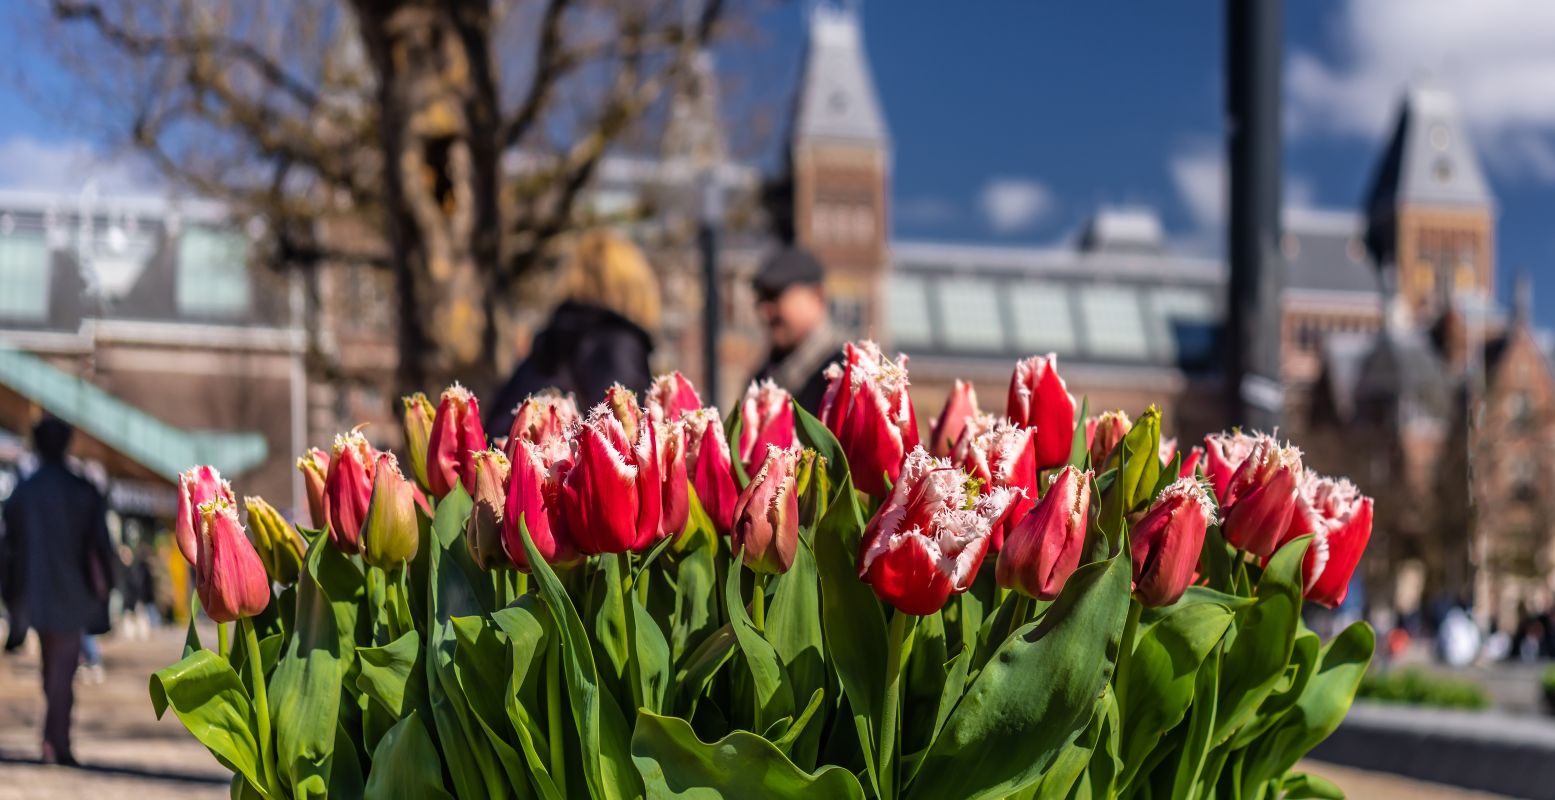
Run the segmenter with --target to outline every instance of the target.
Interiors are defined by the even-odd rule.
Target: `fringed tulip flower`
[[[298,459],[296,466],[302,476],[312,528],[316,530],[325,529],[329,524],[325,487],[331,457],[320,448],[310,448],[304,456]]]
[[[507,493],[510,482],[510,463],[501,450],[487,449],[476,453],[473,458],[476,477],[471,509],[466,523],[465,542],[473,561],[483,570],[507,569],[514,566],[502,544],[502,532],[508,502]]]
[[[867,494],[881,498],[887,493],[887,483],[897,481],[904,455],[919,444],[917,420],[908,391],[906,357],[900,355],[894,360],[887,358],[873,341],[845,344],[845,362],[830,364],[825,373],[829,383],[822,402],[821,419],[837,438],[847,458],[855,487]]]
[[[1169,605],[1176,602],[1190,584],[1195,574],[1208,525],[1214,522],[1214,504],[1205,486],[1194,478],[1181,478],[1171,484],[1159,494],[1143,517],[1129,530],[1135,595],[1143,605],[1153,607]]]
[[[418,392],[402,397],[404,415],[405,449],[411,465],[412,475],[419,485],[424,488],[430,488],[427,466],[429,444],[437,410],[424,393]]]
[[[476,397],[461,385],[455,382],[442,393],[430,434],[427,453],[428,488],[437,499],[441,500],[461,483],[468,494],[474,492],[473,453],[486,449],[487,443]]]
[[[662,483],[661,537],[678,534],[684,530],[689,517],[689,484],[686,454],[686,425],[683,419],[658,425],[658,450]]]
[[[502,520],[502,543],[510,561],[525,572],[530,569],[519,526],[521,519],[537,551],[546,562],[552,564],[567,564],[577,560],[579,554],[566,528],[566,520],[560,512],[561,483],[571,467],[571,455],[565,440],[553,437],[538,443],[522,438],[509,441],[513,454],[506,493],[506,505]]]
[[[798,544],[799,513],[796,470],[800,457],[799,448],[782,449],[769,444],[765,460],[736,501],[730,546],[737,551],[743,550],[743,559],[746,566],[757,572],[778,574],[787,572],[792,566]]]
[[[738,494],[728,447],[717,410],[713,408],[706,408],[684,414],[686,464],[692,486],[702,507],[720,534],[727,535],[731,532],[735,504]]]
[[[930,454],[936,457],[948,457],[959,440],[969,421],[980,416],[975,392],[972,383],[956,380],[948,396],[943,409],[931,428],[929,447]]]
[[[1002,549],[1007,533],[1036,505],[1038,494],[1035,441],[1035,431],[1019,426],[1002,417],[985,426],[976,418],[964,429],[960,440],[955,446],[951,461],[982,482],[982,493],[987,494],[998,489],[1009,490],[1010,502],[1003,517],[995,521],[990,540],[990,548],[996,551]]]
[[[1011,381],[1007,404],[1007,416],[1019,425],[1036,429],[1038,468],[1048,469],[1065,465],[1070,459],[1076,420],[1075,401],[1057,370],[1056,355],[1050,353],[1046,356],[1033,356],[1017,363]]]
[[[200,506],[218,497],[224,498],[230,505],[236,502],[230,484],[221,477],[219,472],[212,466],[203,465],[190,468],[180,475],[178,481],[178,499],[175,523],[175,541],[181,554],[190,565],[197,564],[199,543],[198,539]]]
[[[903,613],[921,616],[938,612],[951,595],[965,592],[971,585],[986,554],[993,524],[1003,515],[1012,497],[1009,490],[998,489],[986,495],[976,494],[970,477],[946,459],[935,459],[919,445],[906,458],[891,494],[869,523],[860,544],[859,574],[880,599]]]
[[[1296,448],[1281,444],[1271,436],[1257,435],[1250,452],[1231,476],[1220,504],[1224,518],[1222,533],[1230,545],[1268,559],[1283,540],[1295,512],[1299,484],[1302,474],[1300,452]]]
[[[1314,538],[1306,553],[1303,565],[1305,598],[1329,608],[1335,608],[1344,602],[1354,572],[1369,541],[1372,527],[1373,500],[1363,494],[1348,480],[1331,478],[1310,473],[1303,480],[1300,488],[1297,516],[1288,539],[1311,532]]]
[[[1205,451],[1203,447],[1196,446],[1191,449],[1183,460],[1179,474],[1179,477],[1193,477],[1197,469],[1205,457]]]
[[[1050,600],[1056,597],[1079,564],[1087,532],[1093,472],[1082,472],[1073,466],[1065,466],[1052,480],[1047,492],[1031,512],[1019,520],[1007,536],[997,561],[996,578],[999,585],[1037,599]]]
[[[579,550],[588,554],[615,553],[642,550],[657,540],[661,519],[661,491],[656,443],[651,419],[639,418],[633,424],[637,437],[630,439],[621,417],[608,402],[594,407],[578,431],[575,460],[561,488],[561,504],[567,528]]]
[[[224,496],[218,495],[198,506],[197,513],[201,516],[196,569],[196,588],[203,610],[213,621],[224,623],[257,615],[267,607],[270,601],[270,582],[263,562],[244,532],[232,501]]]
[[[260,497],[244,497],[244,504],[247,510],[252,542],[263,564],[266,573],[272,582],[284,585],[292,585],[298,580],[307,551],[307,543],[292,525],[271,505]]]
[[[1224,506],[1226,502],[1226,491],[1233,474],[1241,465],[1252,451],[1258,437],[1237,431],[1228,433],[1224,432],[1210,435],[1205,438],[1203,468],[1210,481],[1218,501]]]
[[[329,518],[329,537],[332,544],[347,555],[360,552],[360,534],[371,503],[377,459],[377,454],[358,428],[347,433],[337,435],[332,448],[332,456],[325,484],[325,504]]]
[[[1127,413],[1121,410],[1106,412],[1086,421],[1087,437],[1092,466],[1101,468],[1117,446],[1125,438],[1132,427],[1132,421]]]
[[[616,383],[607,391],[606,402],[626,432],[638,465],[637,486],[639,507],[636,538],[632,550],[645,549],[666,535],[663,526],[663,506],[664,494],[663,461],[659,451],[658,425],[651,416],[639,405],[635,393]]]
[[[361,547],[363,560],[370,565],[386,570],[413,559],[419,548],[419,525],[413,485],[402,473],[393,454],[383,451],[377,455],[369,507],[361,531]]]
[[[748,387],[740,406],[741,422],[739,450],[742,465],[748,475],[757,469],[764,460],[768,445],[786,449],[797,444],[795,421],[791,395],[772,380],[768,379],[763,381],[753,381]]]
[[[552,389],[527,397],[514,411],[514,420],[509,432],[505,452],[510,462],[514,459],[515,441],[521,438],[535,444],[554,439],[564,440],[570,437],[579,420],[579,411],[571,394],[564,395]]]
[[[656,377],[647,393],[647,408],[655,423],[678,421],[683,413],[696,410],[702,407],[702,402],[693,384],[679,371]]]

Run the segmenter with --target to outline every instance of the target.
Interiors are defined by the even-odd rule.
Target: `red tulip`
[[[702,407],[702,403],[694,386],[684,375],[677,371],[656,377],[647,393],[647,408],[655,423],[678,421],[683,413],[696,410]]]
[[[1093,472],[1082,472],[1073,466],[1065,466],[1054,478],[1048,490],[1032,511],[1019,520],[1007,536],[997,561],[996,578],[999,585],[1041,600],[1050,600],[1056,597],[1079,564],[1086,536]]]
[[[476,398],[464,387],[456,382],[442,393],[430,434],[426,464],[429,488],[439,501],[461,483],[467,493],[474,493],[473,453],[487,448],[487,442]]]
[[[511,471],[510,462],[501,450],[487,449],[476,453],[473,458],[476,477],[471,509],[466,522],[465,543],[473,562],[483,570],[507,569],[514,566],[502,542],[502,535],[509,501],[507,497]],[[520,438],[520,446],[525,446]]]
[[[579,412],[573,397],[553,391],[547,391],[527,397],[514,411],[514,420],[509,432],[504,454],[512,461],[514,457],[514,441],[522,438],[532,443],[543,442],[554,437],[564,440],[570,437],[579,420]]]
[[[1184,459],[1181,466],[1179,477],[1193,477],[1198,466],[1205,456],[1205,448],[1198,446],[1192,447]]]
[[[579,550],[588,554],[615,553],[642,550],[657,540],[661,519],[661,485],[653,421],[645,417],[633,418],[635,398],[628,403],[618,396],[615,403],[603,403],[593,408],[582,425],[577,439],[575,459],[561,487],[561,503],[565,524]],[[631,421],[636,438],[629,438],[623,417]]]
[[[1214,505],[1205,487],[1194,478],[1181,478],[1171,484],[1158,495],[1147,512],[1129,532],[1132,557],[1135,595],[1142,604],[1152,607],[1170,605],[1180,597],[1194,578],[1208,525],[1214,522]]]
[[[763,463],[768,444],[784,450],[797,444],[794,415],[791,395],[770,379],[760,382],[754,381],[748,387],[740,407],[741,421],[739,448],[741,462],[748,475]]]
[[[331,543],[344,553],[353,554],[360,552],[360,533],[371,503],[376,464],[376,453],[358,428],[346,433],[337,435],[332,449],[333,453],[325,483],[325,504],[329,518],[329,536]]]
[[[1225,518],[1221,531],[1228,542],[1239,549],[1251,552],[1262,558],[1268,558],[1284,539],[1296,509],[1296,502],[1302,470],[1299,450],[1289,446],[1281,446],[1272,436],[1256,435],[1251,452],[1231,476],[1220,505]]]
[[[792,567],[798,544],[798,528],[799,520],[797,482],[797,467],[801,454],[798,448],[782,449],[769,444],[765,461],[739,496],[734,512],[734,521],[731,536],[731,547],[738,551],[743,548],[743,559],[746,566],[757,572],[770,573],[785,573]]]
[[[238,518],[235,505],[227,496],[218,495],[198,506],[197,512],[201,517],[196,568],[196,589],[203,609],[212,620],[223,623],[257,615],[267,607],[270,601],[270,583],[262,560],[245,533]]]
[[[1092,466],[1101,468],[1116,447],[1121,442],[1131,429],[1133,424],[1127,413],[1121,410],[1114,410],[1086,420],[1087,438]]]
[[[503,546],[511,562],[524,571],[531,570],[518,526],[521,518],[539,555],[549,564],[569,564],[580,557],[566,528],[566,520],[560,512],[560,498],[563,479],[571,468],[570,451],[565,441],[552,437],[538,444],[522,438],[510,441],[514,454],[510,467],[501,532]]]
[[[936,457],[949,457],[970,419],[974,419],[980,415],[975,392],[972,383],[956,380],[947,398],[943,410],[932,426],[929,445],[930,453]]]
[[[1205,454],[1203,468],[1213,487],[1217,499],[1223,507],[1226,502],[1226,490],[1233,474],[1241,465],[1252,451],[1257,438],[1239,431],[1228,433],[1224,432],[1210,435],[1205,438],[1204,450]]]
[[[1008,531],[1030,512],[1037,502],[1038,491],[1035,443],[1035,431],[1018,426],[1005,419],[997,419],[985,427],[981,419],[973,418],[968,423],[954,449],[951,461],[982,482],[981,494],[987,494],[997,489],[1007,489],[1010,493],[1010,502],[1003,516],[994,523],[989,546],[996,551],[1001,549]]]
[[[985,495],[976,495],[967,473],[950,465],[947,459],[934,459],[919,445],[906,457],[894,489],[864,531],[859,558],[859,574],[880,599],[904,613],[922,616],[938,612],[951,595],[968,590],[987,552],[993,524],[1003,515],[1012,498],[1009,489],[997,489]]]
[[[659,434],[658,449],[662,482],[662,513],[660,536],[677,535],[684,530],[689,516],[689,484],[686,455],[686,425],[684,419],[678,419],[674,422],[660,424],[657,429]]]
[[[309,509],[311,526],[316,530],[325,529],[329,523],[326,499],[325,486],[331,457],[319,448],[310,448],[304,456],[298,459],[296,465],[303,478],[304,487]]]
[[[823,398],[821,419],[838,439],[847,458],[855,487],[876,497],[886,495],[886,483],[897,481],[904,455],[919,444],[917,421],[909,394],[905,355],[893,360],[887,359],[873,341],[845,344],[845,363],[831,363],[825,373],[830,383]]]
[[[1056,354],[1033,356],[1017,363],[1011,381],[1007,406],[1007,416],[1021,426],[1035,428],[1037,432],[1037,460],[1039,469],[1048,469],[1064,465],[1069,461],[1076,420],[1075,403],[1057,369]]]
[[[219,497],[223,498],[230,504],[235,505],[236,500],[229,483],[223,479],[214,467],[205,465],[190,468],[179,475],[178,482],[178,499],[175,524],[175,541],[180,552],[191,566],[198,564],[199,550],[199,506]]]
[[[1315,536],[1304,558],[1305,594],[1307,599],[1330,608],[1338,607],[1346,598],[1351,578],[1369,541],[1372,526],[1373,502],[1347,480],[1330,478],[1308,472],[1301,483],[1296,520],[1288,538],[1311,533]]]
[[[715,408],[706,408],[684,414],[686,464],[692,486],[702,507],[720,534],[727,535],[731,532],[738,491],[721,420]]]

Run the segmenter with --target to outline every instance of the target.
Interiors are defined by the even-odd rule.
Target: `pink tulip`
[[[656,377],[647,393],[647,408],[655,423],[673,422],[678,421],[683,413],[701,408],[702,404],[695,387],[684,375],[677,371]]]
[[[996,521],[992,529],[990,547],[995,551],[1002,549],[1007,532],[1023,519],[1037,502],[1038,492],[1035,443],[1035,431],[1018,426],[1006,419],[991,420],[993,424],[984,426],[982,419],[972,419],[964,429],[960,440],[955,446],[951,461],[982,482],[982,493],[987,494],[998,489],[1009,490],[1011,499],[1003,517]]]
[[[1191,583],[1195,575],[1207,528],[1215,519],[1214,505],[1205,487],[1195,479],[1183,478],[1171,484],[1159,494],[1143,517],[1129,532],[1136,598],[1145,606],[1157,607],[1173,604]]]
[[[223,623],[257,615],[267,607],[270,601],[270,583],[262,560],[245,533],[238,518],[235,505],[227,496],[218,495],[197,507],[201,518],[196,569],[196,588],[203,610],[214,622]]]
[[[509,432],[504,454],[512,461],[514,457],[514,442],[520,438],[536,444],[556,437],[563,440],[570,437],[579,420],[580,415],[573,397],[552,391],[548,391],[529,396],[515,409],[514,420]]]
[[[734,510],[738,494],[728,447],[717,410],[710,407],[687,413],[681,418],[685,425],[685,448],[687,471],[701,505],[720,535],[729,535],[732,528]]]
[[[473,453],[486,449],[487,443],[476,397],[460,384],[454,383],[442,393],[430,434],[426,464],[429,488],[434,496],[440,500],[452,492],[455,486],[462,484],[467,493],[474,493]]]
[[[1121,410],[1114,410],[1086,420],[1087,436],[1092,466],[1099,469],[1103,467],[1117,445],[1121,443],[1131,429],[1133,424],[1127,413]]]
[[[659,436],[658,448],[662,481],[662,503],[661,536],[677,535],[685,529],[689,516],[689,484],[686,454],[686,425],[684,419],[678,419],[674,422],[660,424],[658,428]]]
[[[1065,466],[1054,478],[1048,490],[1031,512],[1019,520],[1008,535],[997,561],[996,578],[999,585],[1037,599],[1050,600],[1056,597],[1079,564],[1086,538],[1093,472],[1082,472],[1073,466]]]
[[[1312,533],[1314,538],[1306,553],[1303,566],[1305,597],[1328,608],[1335,608],[1344,602],[1354,572],[1369,541],[1372,527],[1373,502],[1348,481],[1309,473],[1302,479],[1297,509],[1288,538]]]
[[[1226,500],[1226,491],[1231,479],[1232,475],[1252,451],[1257,438],[1239,431],[1228,433],[1224,432],[1210,435],[1205,438],[1203,468],[1213,487],[1217,499],[1224,507]]]
[[[1296,448],[1282,445],[1269,435],[1255,435],[1252,449],[1229,479],[1221,505],[1225,518],[1221,531],[1228,542],[1239,549],[1251,552],[1262,558],[1269,558],[1283,540],[1295,512],[1299,483],[1302,477],[1301,453]]]
[[[799,514],[796,470],[800,456],[799,448],[781,449],[769,444],[766,459],[739,497],[735,507],[730,546],[737,551],[743,550],[744,564],[756,572],[785,574],[792,566],[798,545]]]
[[[969,421],[980,415],[975,392],[972,383],[956,380],[948,396],[943,409],[931,428],[929,448],[931,455],[938,457],[950,456],[953,448],[959,440]]]
[[[1057,369],[1056,355],[1050,353],[1046,356],[1033,356],[1017,363],[1011,381],[1007,406],[1007,416],[1021,426],[1037,429],[1037,461],[1039,469],[1048,469],[1064,465],[1069,461],[1076,421],[1075,403]]]
[[[296,465],[303,478],[304,487],[309,509],[311,526],[316,530],[325,529],[329,524],[325,490],[325,485],[331,457],[319,448],[310,448],[304,456],[298,459]]]
[[[219,497],[234,505],[236,501],[231,487],[213,466],[202,465],[191,468],[180,474],[178,481],[178,499],[175,523],[175,541],[181,554],[191,566],[197,564],[199,548],[199,509],[201,505]]]
[[[550,439],[539,445],[521,437],[508,443],[514,448],[514,459],[511,463],[501,532],[503,547],[512,563],[522,570],[530,570],[519,527],[521,518],[538,553],[548,564],[568,564],[578,560],[579,554],[566,527],[568,522],[560,511],[561,485],[571,468],[570,452],[565,442]]]
[[[1179,477],[1193,477],[1196,470],[1205,457],[1205,448],[1198,446],[1192,447],[1184,459],[1180,470]]]
[[[909,394],[905,355],[893,360],[886,358],[873,341],[845,344],[845,359],[842,364],[834,363],[825,370],[829,385],[823,398],[821,419],[837,438],[848,461],[854,485],[867,494],[879,497],[887,493],[887,482],[897,481],[904,455],[919,444],[917,421]]]
[[[741,422],[739,448],[742,465],[748,475],[759,467],[764,460],[768,444],[785,450],[797,443],[792,397],[771,379],[760,382],[754,381],[748,387],[740,406]]]
[[[658,539],[662,516],[662,501],[656,438],[652,421],[640,413],[633,398],[617,395],[590,410],[577,439],[575,460],[561,487],[561,504],[567,529],[579,550],[588,554],[615,553],[644,550]],[[628,438],[628,421],[635,436]]]
[[[357,428],[347,433],[337,435],[332,450],[332,457],[325,485],[325,504],[330,518],[329,535],[331,543],[344,553],[353,554],[360,552],[360,534],[371,503],[377,453]]]

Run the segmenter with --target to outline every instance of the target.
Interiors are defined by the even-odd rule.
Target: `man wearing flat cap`
[[[824,273],[822,265],[810,252],[797,247],[785,247],[764,262],[753,279],[758,315],[766,327],[769,345],[768,358],[753,378],[757,380],[771,379],[794,396],[800,405],[813,414],[818,414],[827,383],[823,373],[829,364],[840,359],[841,342],[832,329],[823,285]]]

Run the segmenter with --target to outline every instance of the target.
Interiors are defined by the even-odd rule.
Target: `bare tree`
[[[490,379],[496,346],[496,306],[573,219],[578,199],[607,150],[641,125],[682,77],[725,16],[721,0],[48,0],[57,33],[48,46],[84,85],[92,86],[100,120],[179,184],[228,204],[235,214],[264,218],[273,260],[284,266],[310,269],[329,262],[366,262],[392,271],[398,294],[400,386],[421,387],[456,376],[479,383]],[[331,219],[381,231],[381,241],[341,241],[350,237],[319,235]]]

